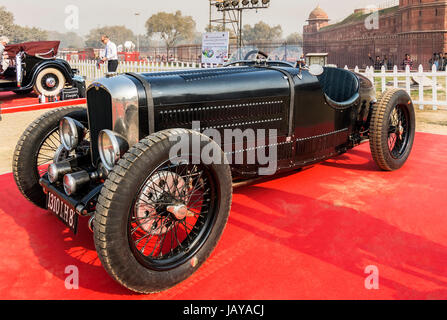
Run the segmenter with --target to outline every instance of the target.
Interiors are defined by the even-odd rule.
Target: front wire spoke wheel
[[[69,157],[69,152],[63,149],[61,145],[59,134],[59,129],[55,129],[55,130],[49,133],[47,137],[43,140],[38,152],[36,156],[36,165],[37,173],[40,178],[46,173],[48,168],[51,164],[59,162],[64,160]]]
[[[46,174],[49,166],[54,163],[58,163],[62,161],[66,160],[73,156],[74,156],[74,152],[70,152],[65,149],[61,143],[59,132],[58,128],[48,134],[46,138],[43,140],[38,152],[36,156],[36,161],[37,175],[41,178]],[[90,134],[88,130],[85,139],[81,143],[80,147],[86,149],[81,152],[85,153],[88,152],[90,141]]]
[[[59,123],[62,118],[69,116],[88,125],[86,108],[74,107],[65,107],[49,111],[30,124],[20,138],[14,151],[12,168],[15,181],[20,191],[29,201],[42,208],[46,209],[46,196],[39,182],[41,178],[45,175],[50,164],[59,162],[67,159],[70,155],[61,146],[59,135]]]
[[[225,154],[213,140],[195,131],[182,129],[170,129],[152,134],[132,147],[115,166],[105,182],[97,203],[94,221],[94,237],[99,259],[110,276],[122,285],[136,292],[143,293],[153,293],[169,289],[191,276],[210,256],[222,235],[227,222],[230,210],[232,193],[232,179],[230,166],[224,162]],[[201,150],[212,145],[219,154],[222,163],[204,164],[200,161],[200,154],[194,155],[189,152],[180,159],[170,153],[179,139],[199,140]]]
[[[212,220],[212,205],[215,194],[212,193],[211,178],[205,166],[182,164],[174,165],[169,161],[160,166],[155,172],[148,177],[137,197],[130,217],[128,230],[130,238],[129,240],[134,251],[142,262],[149,267],[155,269],[171,268],[179,261],[187,259],[188,252],[192,251],[193,245],[200,244],[202,232]]]

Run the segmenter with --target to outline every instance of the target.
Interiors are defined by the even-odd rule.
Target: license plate
[[[47,206],[48,210],[58,217],[66,226],[70,228],[71,231],[75,234],[77,233],[78,217],[76,213],[75,208],[63,199],[56,195],[48,191],[47,198]]]

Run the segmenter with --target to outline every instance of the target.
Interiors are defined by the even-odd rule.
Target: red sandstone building
[[[357,66],[361,68],[371,64],[368,58],[369,52],[373,58],[386,55],[392,62],[400,67],[406,53],[411,54],[416,66],[422,64],[425,68],[429,68],[429,62],[434,52],[447,52],[447,1],[435,0],[400,0],[398,5],[378,11],[378,29],[374,28],[374,22],[369,9],[358,9],[351,15],[339,23],[329,24],[330,18],[319,6],[311,12],[303,33],[305,53],[329,53],[329,63],[343,67],[347,64],[350,68]]]

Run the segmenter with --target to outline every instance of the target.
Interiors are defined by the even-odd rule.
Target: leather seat
[[[323,91],[328,99],[330,103],[334,104],[338,107],[343,107],[350,106],[358,100],[359,96],[359,80],[355,74],[347,70],[335,68],[325,67],[323,75],[317,76]]]

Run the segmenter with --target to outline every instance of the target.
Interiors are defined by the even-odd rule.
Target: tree
[[[192,40],[195,34],[196,24],[191,16],[182,16],[181,11],[177,11],[175,14],[160,12],[150,17],[146,23],[147,35],[150,37],[159,36],[164,42],[166,46],[168,54],[170,49],[183,40]]]
[[[41,29],[33,27],[33,28],[19,26],[15,24],[13,33],[11,37],[10,38],[11,42],[18,43],[30,41],[43,41],[48,39],[48,35],[47,32]]]
[[[0,10],[0,34],[10,37],[12,35],[12,31],[14,23],[14,18],[12,13],[7,11],[5,7],[1,5]]]
[[[136,44],[136,38],[133,32],[129,29],[124,26],[107,26],[105,27],[96,28],[91,30],[90,31],[85,42],[87,47],[100,48],[104,45],[101,42],[101,36],[106,35],[117,45],[123,44],[127,41],[132,41]]]
[[[84,48],[85,44],[84,39],[76,33],[74,32],[61,33],[56,31],[48,31],[48,38],[52,40],[57,40],[61,41],[60,47],[63,48],[70,48],[77,49]]]
[[[303,38],[301,33],[296,32],[291,34],[286,38],[286,43],[289,44],[297,44],[301,46],[302,46],[303,42]]]
[[[44,30],[37,28],[33,27],[33,28],[19,26],[14,24],[14,18],[13,14],[5,9],[5,7],[0,7],[0,34],[6,36],[10,39],[11,43],[17,43],[29,41],[38,41],[47,40],[47,34]]]
[[[243,39],[247,42],[258,42],[278,40],[281,39],[283,31],[280,25],[275,26],[271,27],[267,24],[261,21],[252,27],[249,25],[245,25],[243,28]]]

